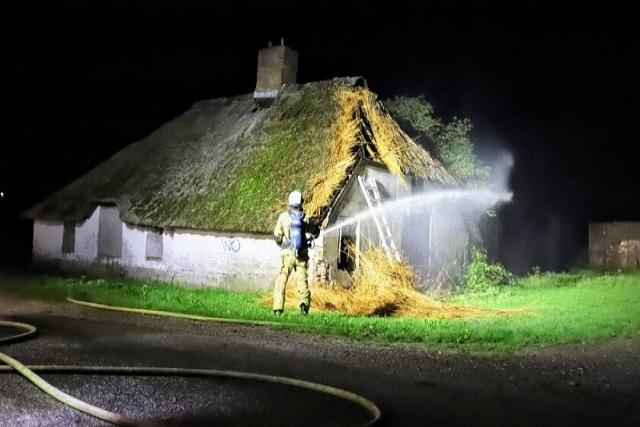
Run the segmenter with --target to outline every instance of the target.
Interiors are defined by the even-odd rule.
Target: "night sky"
[[[29,251],[29,224],[15,221],[17,213],[73,180],[128,144],[138,140],[200,100],[251,92],[255,85],[257,50],[282,38],[300,54],[298,82],[361,74],[381,97],[424,94],[441,117],[469,117],[475,126],[473,137],[480,157],[489,159],[501,148],[510,151],[516,159],[511,181],[515,201],[501,211],[498,258],[520,273],[537,264],[545,269],[564,269],[586,258],[587,222],[599,220],[640,220],[640,203],[637,189],[640,178],[636,148],[640,135],[639,30],[629,2],[606,2],[606,8],[592,8],[580,3],[560,7],[554,2],[517,2],[511,6],[476,1],[386,2],[377,7],[370,2],[288,2],[146,1],[60,1],[42,5],[30,1],[3,8],[2,82],[3,86],[3,134],[0,175],[3,251]]]

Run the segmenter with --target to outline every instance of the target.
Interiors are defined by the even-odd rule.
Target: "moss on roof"
[[[80,178],[26,212],[25,217],[49,220],[81,220],[87,217],[98,203],[117,203],[124,222],[135,225],[255,233],[270,233],[281,205],[293,188],[308,192],[310,182],[328,168],[332,139],[332,126],[339,113],[339,106],[335,94],[337,90],[354,87],[358,78],[341,78],[325,81],[285,87],[273,106],[265,109],[256,108],[251,94],[196,103],[190,110],[164,125],[147,137],[125,148]],[[430,178],[443,183],[455,182],[449,173],[436,161],[433,166],[437,171]]]

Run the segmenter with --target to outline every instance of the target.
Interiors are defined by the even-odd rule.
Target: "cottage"
[[[284,209],[288,192],[299,188],[305,196],[305,213],[327,229],[382,199],[387,200],[438,187],[458,185],[456,180],[439,162],[404,133],[360,77],[344,78],[301,84],[296,83],[298,54],[284,44],[259,51],[256,91],[251,94],[197,102],[190,109],[140,141],[131,144],[83,176],[27,211],[26,217],[33,219],[33,261],[52,264],[64,269],[98,274],[117,273],[134,277],[241,288],[267,288],[279,271],[279,250],[271,235],[278,213]],[[461,240],[436,249],[430,243],[439,229],[436,217],[422,214],[414,218],[407,208],[402,220],[373,217],[349,224],[321,236],[311,254],[316,265],[324,265],[339,282],[348,285],[348,275],[340,273],[357,267],[357,258],[348,249],[366,244],[386,244],[391,255],[403,252],[415,267],[429,273],[452,256],[444,256],[445,251],[463,253],[468,239],[463,232]],[[410,232],[402,225],[408,221],[412,224]]]

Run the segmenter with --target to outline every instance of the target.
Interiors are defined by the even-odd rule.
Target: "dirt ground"
[[[416,345],[380,345],[261,327],[207,323],[101,311],[60,302],[45,302],[4,293],[0,287],[0,318],[31,323],[38,326],[41,335],[36,339],[3,347],[3,351],[27,364],[124,365],[230,369],[287,376],[328,384],[359,393],[376,402],[383,411],[382,425],[398,426],[431,425],[640,425],[640,339],[621,339],[595,344],[577,344],[530,348],[504,356],[477,356],[447,353]],[[164,377],[135,377],[64,375],[45,375],[46,379],[74,396],[114,411],[163,423],[177,425],[359,425],[368,415],[353,405],[314,393],[285,387],[233,380]],[[48,426],[53,425],[98,425],[102,423],[65,407],[45,395],[16,374],[0,374],[0,425]]]

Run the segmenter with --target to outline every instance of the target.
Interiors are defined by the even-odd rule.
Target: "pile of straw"
[[[353,277],[353,286],[347,290],[341,287],[311,286],[312,309],[323,311],[339,311],[349,315],[388,316],[406,316],[427,318],[456,318],[481,316],[482,312],[474,309],[462,307],[432,299],[416,290],[416,278],[412,269],[405,261],[390,260],[381,248],[370,248],[360,253],[359,259],[360,267]],[[286,307],[295,310],[299,303],[293,276],[287,286]],[[265,306],[271,304],[272,296],[269,292],[264,299]]]

